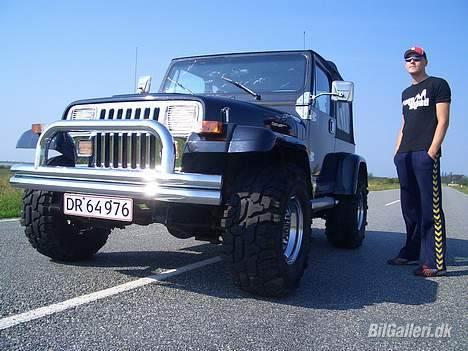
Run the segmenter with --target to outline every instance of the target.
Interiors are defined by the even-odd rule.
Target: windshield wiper
[[[169,77],[167,77],[167,81],[168,80],[173,83],[185,90],[189,92],[190,94],[194,95],[193,91],[192,91],[184,86],[180,83],[176,81],[175,81]]]
[[[251,95],[255,97],[256,100],[261,100],[261,95],[253,91],[242,84],[233,80],[230,79],[223,76],[220,78],[230,83],[243,90]]]

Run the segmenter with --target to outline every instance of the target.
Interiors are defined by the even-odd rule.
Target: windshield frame
[[[304,65],[304,77],[301,85],[295,90],[261,90],[262,99],[264,96],[268,96],[274,99],[275,96],[282,95],[290,95],[299,96],[311,89],[311,67],[313,60],[312,52],[306,51],[272,51],[270,52],[237,53],[197,56],[178,58],[172,60],[166,72],[162,81],[158,92],[165,94],[180,94],[180,92],[164,92],[168,78],[172,72],[171,72],[175,65],[181,62],[197,60],[206,60],[227,57],[227,58],[236,57],[274,56],[285,55],[285,56],[298,55],[303,56],[305,60]],[[239,91],[225,92],[220,93],[216,92],[207,92],[203,93],[195,92],[195,95],[206,96],[214,96],[239,98],[243,99],[252,100],[254,97],[239,88]]]

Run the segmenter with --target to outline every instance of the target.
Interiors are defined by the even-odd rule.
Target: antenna
[[[305,52],[306,38],[306,31],[304,31],[303,34],[303,49]],[[305,97],[305,91],[302,95],[302,108],[304,111]],[[307,109],[308,111],[308,108]]]
[[[135,53],[135,57],[134,74],[134,89],[131,90],[134,91],[137,87],[137,72],[138,56],[138,47],[136,47]]]

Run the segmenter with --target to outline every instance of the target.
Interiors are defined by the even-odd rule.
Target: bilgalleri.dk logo
[[[368,332],[368,337],[377,338],[389,338],[393,337],[400,338],[450,338],[452,327],[445,323],[434,325],[430,323],[426,325],[422,325],[413,323],[400,324],[392,323],[371,323]]]

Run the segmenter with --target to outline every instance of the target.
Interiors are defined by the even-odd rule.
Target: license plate
[[[76,194],[70,194],[64,193],[64,214],[86,217],[98,218],[121,221],[132,221],[133,215],[133,200],[126,198],[120,198],[96,196]]]

